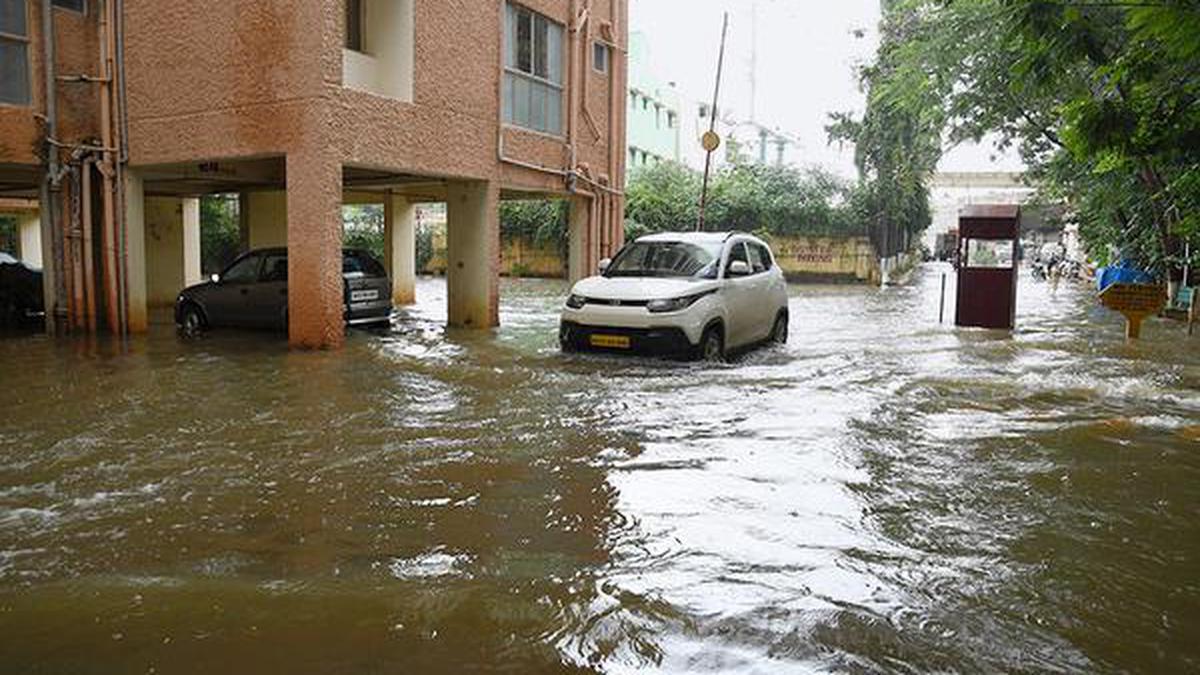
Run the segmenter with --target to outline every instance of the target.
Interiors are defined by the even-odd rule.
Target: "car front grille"
[[[585,299],[585,304],[616,307],[646,307],[649,301],[645,300],[626,300],[612,299],[592,298],[590,297]]]

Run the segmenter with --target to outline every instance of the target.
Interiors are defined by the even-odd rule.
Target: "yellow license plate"
[[[629,349],[631,346],[631,339],[627,336],[592,334],[589,339],[591,346],[605,348],[610,348]]]

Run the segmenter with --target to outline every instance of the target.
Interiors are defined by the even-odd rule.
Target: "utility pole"
[[[699,208],[699,215],[697,225],[697,231],[703,231],[705,222],[705,212],[707,201],[712,162],[712,154],[719,146],[720,139],[715,130],[717,117],[721,79],[725,50],[729,16],[727,11],[723,18],[723,24],[712,107],[710,111],[710,123],[709,130],[704,134],[703,145],[706,152],[706,159]]]
[[[751,41],[750,74],[749,82],[750,86],[750,123],[757,123],[756,111],[757,99],[757,64],[758,42],[758,0],[754,0],[751,10]]]

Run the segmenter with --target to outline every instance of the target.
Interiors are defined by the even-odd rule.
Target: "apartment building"
[[[214,193],[238,193],[246,247],[289,246],[289,340],[295,346],[326,349],[342,343],[341,208],[344,203],[383,203],[386,215],[387,257],[397,303],[413,300],[415,205],[442,201],[448,206],[448,320],[455,326],[485,328],[498,324],[499,200],[538,197],[571,200],[570,268],[579,277],[622,245],[625,150],[627,0],[230,0],[219,4],[179,0],[0,0],[0,204],[38,212],[49,321],[57,330],[145,331],[150,307],[169,302],[183,285],[199,279],[199,196]]]
[[[660,80],[651,57],[649,41],[646,34],[636,31],[629,35],[629,84],[627,122],[628,129],[627,168],[631,170],[664,161],[682,161],[682,143],[686,142],[698,146],[699,141],[688,134],[686,140],[680,130],[684,121],[681,115],[681,98],[673,83],[664,84]]]

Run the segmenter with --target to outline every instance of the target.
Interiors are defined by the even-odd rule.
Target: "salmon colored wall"
[[[127,0],[127,57],[133,165],[143,165],[280,154],[312,144],[319,137],[335,144],[343,164],[449,177],[498,180],[507,188],[566,191],[561,178],[521,168],[502,168],[497,156],[500,110],[500,71],[504,5],[502,0],[415,0],[414,102],[408,103],[342,87],[342,1],[234,0],[214,5],[183,0]],[[615,74],[605,77],[590,72],[590,39],[579,52],[584,59],[579,70],[588,77],[588,109],[603,137],[596,139],[581,116],[578,159],[600,174],[609,174],[609,121],[608,88]],[[510,128],[505,131],[505,153],[522,161],[558,169],[566,169],[565,140]],[[531,0],[523,4],[567,24],[569,3],[561,0]],[[314,105],[328,108],[329,125],[318,129],[306,125]],[[593,0],[592,14],[608,21],[611,0]],[[618,137],[614,157],[624,159],[624,139]],[[626,0],[615,0],[623,16]]]
[[[31,104],[27,106],[0,105],[0,163],[33,165],[42,163],[35,152],[41,141],[41,124],[34,115],[45,116],[45,99],[41,1],[27,0],[26,5],[30,40],[29,49],[31,88]],[[59,75],[98,75],[98,24],[94,10],[86,15],[56,7],[51,13],[56,29],[55,64]],[[95,84],[75,83],[58,83],[57,94],[59,141],[76,142],[84,138],[97,135],[98,98]]]

